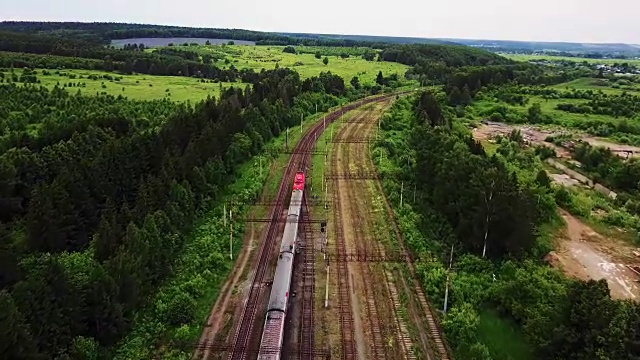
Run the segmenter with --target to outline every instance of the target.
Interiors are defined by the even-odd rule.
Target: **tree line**
[[[531,189],[521,185],[515,172],[511,169],[497,156],[487,156],[482,145],[471,138],[470,134],[455,129],[435,95],[425,91],[418,99],[413,110],[416,123],[411,145],[416,155],[415,173],[410,182],[414,184],[419,195],[418,210],[423,212],[434,211],[445,219],[454,232],[463,249],[469,252],[499,258],[506,256],[521,256],[530,250],[535,240],[535,227],[549,216],[535,205],[538,194],[544,194],[548,189],[541,188]]]
[[[111,39],[146,38],[170,38],[175,37],[224,39],[254,41],[259,45],[294,45],[317,46],[346,47],[360,46],[364,47],[379,48],[387,46],[385,42],[380,42],[332,38],[320,36],[311,36],[307,34],[283,34],[236,29],[198,28],[154,25],[116,23],[49,22],[33,22],[5,21],[0,23],[0,29],[11,31],[29,33],[44,33],[59,37],[72,37],[97,44],[109,45]]]
[[[193,106],[173,106],[166,120],[154,127],[137,123],[151,110],[121,98],[66,95],[55,89],[47,95],[46,90],[29,89],[47,105],[59,113],[60,120],[51,126],[64,126],[63,120],[90,115],[101,102],[122,102],[119,106],[104,107],[103,117],[114,120],[117,126],[100,126],[98,122],[76,130],[69,136],[36,150],[23,146],[11,148],[0,156],[2,200],[16,201],[21,207],[3,215],[0,227],[0,277],[2,281],[0,331],[3,354],[8,358],[81,358],[87,350],[113,345],[127,332],[136,311],[170,273],[175,254],[180,252],[192,223],[205,204],[218,198],[225,185],[232,180],[237,166],[258,152],[267,141],[289,127],[299,124],[301,116],[336,105],[338,98],[329,94],[337,81],[334,76],[325,75],[325,80],[310,80],[326,84],[311,90],[325,90],[320,93],[307,92],[297,73],[287,69],[260,72],[251,89],[225,89],[219,99],[209,99]],[[188,294],[157,310],[167,323],[178,324],[189,321],[195,314]],[[209,267],[215,271],[223,254],[212,254]],[[2,86],[3,91],[24,91],[16,86]],[[72,107],[84,107],[83,100],[88,108],[73,115]]]
[[[211,64],[212,58],[207,58],[208,62],[201,61],[195,52],[166,49],[152,52],[134,51],[127,49],[118,49],[108,48],[72,38],[62,38],[50,35],[9,32],[0,32],[0,66],[7,67],[54,68],[63,67],[67,68],[117,71],[126,74],[135,73],[157,75],[189,76],[213,79],[226,82],[233,82],[241,78],[244,82],[250,82],[246,77],[251,77],[254,71],[250,69],[238,70],[232,67],[228,69],[221,69]]]

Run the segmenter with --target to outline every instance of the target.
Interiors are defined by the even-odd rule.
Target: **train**
[[[279,251],[275,274],[272,284],[258,356],[258,360],[280,360],[283,339],[285,320],[290,293],[290,289],[293,271],[294,258],[298,242],[299,228],[299,220],[301,216],[305,182],[305,172],[296,172],[294,179],[287,217]]]

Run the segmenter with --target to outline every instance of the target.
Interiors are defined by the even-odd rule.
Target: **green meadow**
[[[575,57],[552,56],[546,55],[540,55],[518,54],[500,54],[503,56],[516,61],[545,60],[553,61],[554,60],[561,60],[575,62],[586,62],[592,64],[605,64],[609,65],[627,63],[637,66],[640,66],[640,59],[598,59]]]
[[[51,88],[58,86],[74,93],[78,91],[86,95],[93,95],[104,93],[115,96],[120,95],[137,100],[150,100],[167,98],[177,102],[204,100],[208,96],[218,96],[223,88],[234,86],[244,87],[248,84],[236,83],[214,83],[208,81],[204,83],[195,78],[171,76],[137,75],[122,75],[103,71],[85,70],[47,70],[37,69],[37,78],[44,87]],[[23,72],[16,68],[15,72],[18,76]],[[103,78],[104,75],[111,76],[112,80]],[[10,71],[4,71],[6,80]],[[98,77],[97,81],[89,77]]]
[[[363,52],[357,48],[350,51],[340,50],[354,55],[345,58],[335,55],[338,48],[316,47],[300,47],[297,54],[283,53],[284,46],[261,46],[211,45],[209,46],[180,46],[181,49],[197,52],[201,55],[209,54],[219,59],[214,64],[222,68],[229,68],[232,64],[236,69],[249,68],[259,71],[263,69],[272,69],[276,67],[288,67],[297,71],[302,78],[316,76],[322,72],[329,71],[342,77],[347,84],[353,76],[358,76],[361,84],[374,84],[378,72],[382,71],[383,75],[397,74],[400,79],[410,67],[399,63],[372,61],[365,60],[360,56],[355,55]],[[321,58],[317,59],[312,51],[317,51],[323,54]],[[327,65],[322,62],[326,54],[329,61]]]

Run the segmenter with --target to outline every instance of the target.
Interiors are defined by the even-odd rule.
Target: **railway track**
[[[368,276],[371,280],[375,278],[375,282],[383,284],[386,291],[382,298],[391,300],[387,310],[392,314],[393,322],[389,323],[385,322],[382,324],[385,337],[394,339],[395,343],[391,348],[396,349],[401,353],[397,354],[390,354],[390,350],[386,352],[388,356],[393,356],[409,360],[415,360],[416,356],[413,350],[413,342],[406,325],[399,315],[401,305],[393,275],[386,268],[386,264],[380,264],[380,271],[373,276],[369,270]],[[357,149],[356,154],[364,154],[370,160],[359,159],[355,161],[357,168],[357,173],[375,173],[375,167],[371,161],[369,143],[371,142],[360,142],[356,144]],[[366,251],[373,253],[379,254],[382,258],[386,258],[387,253],[385,247],[378,237],[370,243],[371,248]],[[374,125],[369,119],[366,119],[360,123],[373,127]],[[371,128],[358,131],[359,134],[365,134],[370,135]],[[369,221],[364,228],[373,229],[373,224]],[[364,198],[369,198],[372,194],[367,193]],[[375,185],[367,181],[366,185]],[[377,181],[376,176],[371,181]],[[377,234],[377,236],[384,236],[384,234]],[[374,190],[367,187],[368,191]],[[370,268],[372,264],[366,264]],[[371,235],[367,237],[374,239]]]
[[[389,346],[384,348],[387,358],[401,358],[411,360],[415,359],[413,352],[411,339],[406,326],[399,316],[400,304],[393,277],[390,277],[385,264],[374,265],[367,262],[364,266],[364,276],[376,284],[383,284],[382,295],[378,294],[378,299],[386,299],[381,303],[375,300],[370,291],[367,292],[369,307],[373,309],[370,318],[377,318],[380,323],[381,336]],[[367,253],[379,254],[382,258],[386,258],[386,250],[381,238],[386,234],[371,234],[371,229],[375,228],[373,218],[366,218],[361,223],[363,229],[368,229],[369,234],[363,238],[373,240],[366,243],[368,246]],[[357,173],[373,173],[373,164],[365,159],[359,157],[354,161]],[[356,197],[368,200],[372,198],[373,193],[369,187],[376,178],[372,178],[357,188],[361,193]],[[357,134],[365,134],[370,137],[371,131],[375,124],[371,119],[366,118],[356,123],[364,124],[358,126]],[[370,157],[369,142],[358,142],[354,144],[356,149],[355,153],[363,157]],[[393,318],[393,322],[381,321],[380,317],[375,315],[378,309],[384,309],[384,318]],[[363,214],[373,206],[367,202],[363,206],[363,211],[359,209],[358,214]],[[376,325],[373,325],[374,336],[376,333]],[[377,353],[381,353],[380,349],[373,349]],[[359,244],[367,240],[360,239]]]
[[[263,310],[259,304],[263,294],[264,284],[271,275],[266,273],[273,256],[273,250],[278,236],[285,223],[280,221],[288,193],[290,182],[297,170],[307,171],[309,156],[316,140],[324,129],[323,121],[318,121],[302,138],[292,152],[292,157],[288,163],[277,192],[276,199],[277,204],[271,209],[269,217],[271,221],[261,243],[257,259],[257,264],[249,292],[248,298],[240,314],[239,319],[232,338],[232,349],[228,351],[228,360],[242,360],[247,359],[249,355],[247,351],[256,340],[253,335],[256,326],[261,326],[262,316],[258,316],[259,308]],[[342,113],[363,105],[390,97],[396,94],[366,99],[343,107],[326,116],[326,124],[329,124],[339,117]],[[313,309],[303,313],[302,323],[313,328]],[[355,348],[353,352],[349,351],[353,356],[347,359],[355,358]]]
[[[302,270],[303,281],[302,294],[302,317],[299,341],[301,345],[298,358],[305,360],[314,358],[315,333],[314,315],[315,283],[315,251],[314,253],[315,244],[311,224],[307,222],[303,222],[303,229],[305,236],[303,253]],[[309,210],[305,199],[305,207],[303,213],[303,219],[309,219]]]
[[[336,268],[336,274],[338,281],[338,301],[341,335],[341,342],[342,358],[346,360],[354,360],[357,356],[354,323],[351,300],[351,289],[347,264],[346,262],[339,262],[334,265]],[[347,254],[342,222],[342,213],[340,204],[334,207],[334,238],[336,249],[337,256],[343,256]],[[334,204],[339,204],[339,196],[338,187],[334,183],[332,191]],[[332,162],[336,164],[337,158],[337,151],[334,150],[332,157]]]
[[[364,284],[363,289],[365,299],[364,303],[367,314],[367,321],[369,325],[371,357],[377,359],[387,358],[384,343],[384,338],[381,327],[381,321],[378,311],[380,304],[378,304],[369,284]],[[363,229],[368,226],[366,218],[358,205],[356,198],[356,189],[344,180],[337,180],[338,184],[345,181],[347,190],[345,194],[350,207],[350,214],[351,224],[353,228],[355,248],[357,253],[368,253],[367,247],[371,243],[367,243],[363,234]],[[344,125],[344,138],[347,140],[345,144],[342,143],[344,156],[341,163],[345,172],[351,171],[350,167],[353,163],[351,157],[351,148],[356,146],[350,142],[363,126],[365,116],[361,115]],[[368,263],[359,264],[360,270],[360,275],[365,279],[374,279],[373,271]],[[357,168],[361,169],[361,164],[355,162]]]

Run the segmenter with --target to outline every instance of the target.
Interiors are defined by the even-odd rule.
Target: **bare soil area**
[[[514,130],[519,130],[521,133],[525,141],[531,144],[540,145],[554,149],[558,157],[565,157],[570,158],[571,156],[570,152],[566,149],[557,146],[551,143],[545,142],[545,139],[549,136],[560,134],[561,132],[542,129],[529,125],[512,125],[494,122],[488,122],[482,124],[473,130],[473,135],[476,140],[489,140],[498,135],[507,136]]]
[[[598,233],[575,217],[565,211],[561,211],[562,216],[567,224],[566,230],[561,238],[557,251],[549,254],[548,259],[551,264],[561,269],[567,275],[584,280],[594,279],[595,280],[604,279],[608,282],[612,298],[619,299],[627,299],[640,300],[640,278],[626,266],[640,264],[640,258],[634,255],[634,248],[619,240],[608,238]]]
[[[612,151],[618,152],[619,156],[626,157],[628,151],[631,156],[640,157],[640,147],[628,145],[618,144],[602,139],[594,137],[589,136],[585,136],[581,139],[593,146],[603,147],[607,148]]]
[[[473,130],[473,136],[478,140],[488,140],[498,135],[508,136],[512,130],[520,130],[524,140],[532,144],[543,145],[554,149],[558,157],[563,158],[571,158],[571,153],[566,149],[544,141],[549,136],[567,133],[567,131],[556,131],[544,129],[530,125],[513,125],[495,122],[486,122]],[[615,143],[602,138],[594,137],[584,133],[578,132],[572,132],[573,136],[594,146],[606,148],[625,158],[629,156],[640,157],[640,147]]]

